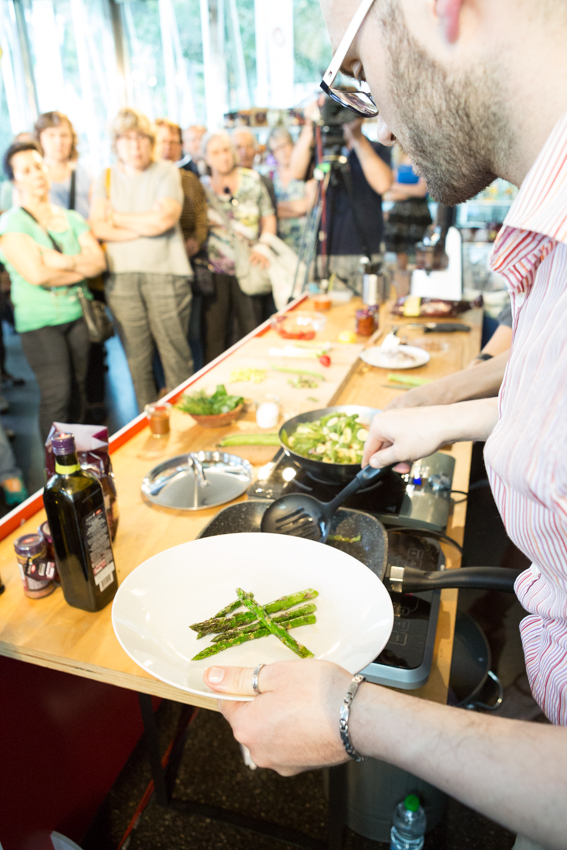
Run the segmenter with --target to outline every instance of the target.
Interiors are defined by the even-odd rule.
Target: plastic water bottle
[[[416,795],[409,795],[399,803],[394,811],[393,824],[390,832],[391,837],[390,850],[422,850],[424,843],[424,837],[426,829],[426,816],[419,799]]]

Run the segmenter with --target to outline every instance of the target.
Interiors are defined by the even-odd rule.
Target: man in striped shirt
[[[388,145],[397,139],[425,178],[432,196],[448,205],[463,202],[500,175],[521,187],[496,243],[492,266],[508,281],[513,311],[513,344],[499,399],[485,399],[438,407],[387,411],[374,418],[363,461],[378,466],[422,457],[455,440],[487,440],[486,459],[494,494],[510,536],[534,563],[517,581],[517,595],[529,614],[521,624],[528,674],[535,698],[554,725],[530,724],[463,712],[364,683],[351,707],[350,741],[359,752],[390,762],[421,777],[527,838],[518,838],[516,848],[567,848],[567,475],[567,49],[567,2],[556,0],[362,0],[320,0],[335,48],[350,39],[341,58],[343,70],[367,82],[379,108],[378,139]],[[220,702],[237,738],[248,746],[255,762],[287,774],[345,760],[338,725],[339,710],[351,678],[346,671],[322,661],[270,664],[260,672],[260,697],[249,703]],[[252,694],[251,669],[212,667],[204,678],[217,692]]]

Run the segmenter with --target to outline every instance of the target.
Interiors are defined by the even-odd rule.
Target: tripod
[[[348,198],[356,229],[362,249],[362,257],[368,257],[367,263],[371,260],[363,225],[360,219],[353,195],[349,163],[344,155],[333,154],[324,157],[321,163],[315,168],[315,177],[317,181],[317,191],[306,217],[299,254],[299,260],[293,284],[292,293],[296,293],[300,270],[304,271],[300,294],[306,290],[313,263],[313,280],[321,280],[317,261],[319,244],[321,244],[322,278],[326,280],[329,276],[335,222],[334,209],[334,199],[327,210],[327,197],[329,188],[333,187],[332,199],[336,198],[336,193],[342,186]],[[343,280],[344,284],[355,294],[359,294],[355,286],[348,280]]]

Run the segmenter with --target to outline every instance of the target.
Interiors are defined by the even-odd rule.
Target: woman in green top
[[[36,376],[40,389],[40,427],[42,438],[46,439],[53,421],[68,422],[82,422],[89,344],[76,287],[87,278],[99,275],[106,268],[104,254],[85,221],[78,213],[52,205],[49,199],[50,184],[40,152],[33,142],[12,144],[4,156],[4,170],[18,192],[21,206],[10,209],[0,217],[0,258],[10,275],[16,330],[20,333],[24,354]]]

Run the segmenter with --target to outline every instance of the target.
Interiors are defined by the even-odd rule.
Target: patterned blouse
[[[299,254],[306,220],[305,216],[301,217],[278,219],[278,236]],[[282,202],[301,200],[305,197],[306,187],[305,181],[294,179],[290,181],[285,188],[278,171],[275,171],[272,178],[276,195],[277,201]]]
[[[225,215],[230,219],[235,230],[247,239],[251,246],[257,241],[260,235],[262,218],[274,214],[274,210],[266,188],[257,172],[244,168],[239,168],[239,184],[235,196],[217,195],[218,204],[222,206]],[[210,263],[216,273],[235,275],[235,258],[232,235],[228,230],[220,215],[209,203],[208,208],[209,236],[207,245]],[[209,191],[213,192],[209,177],[203,177],[203,183]]]

